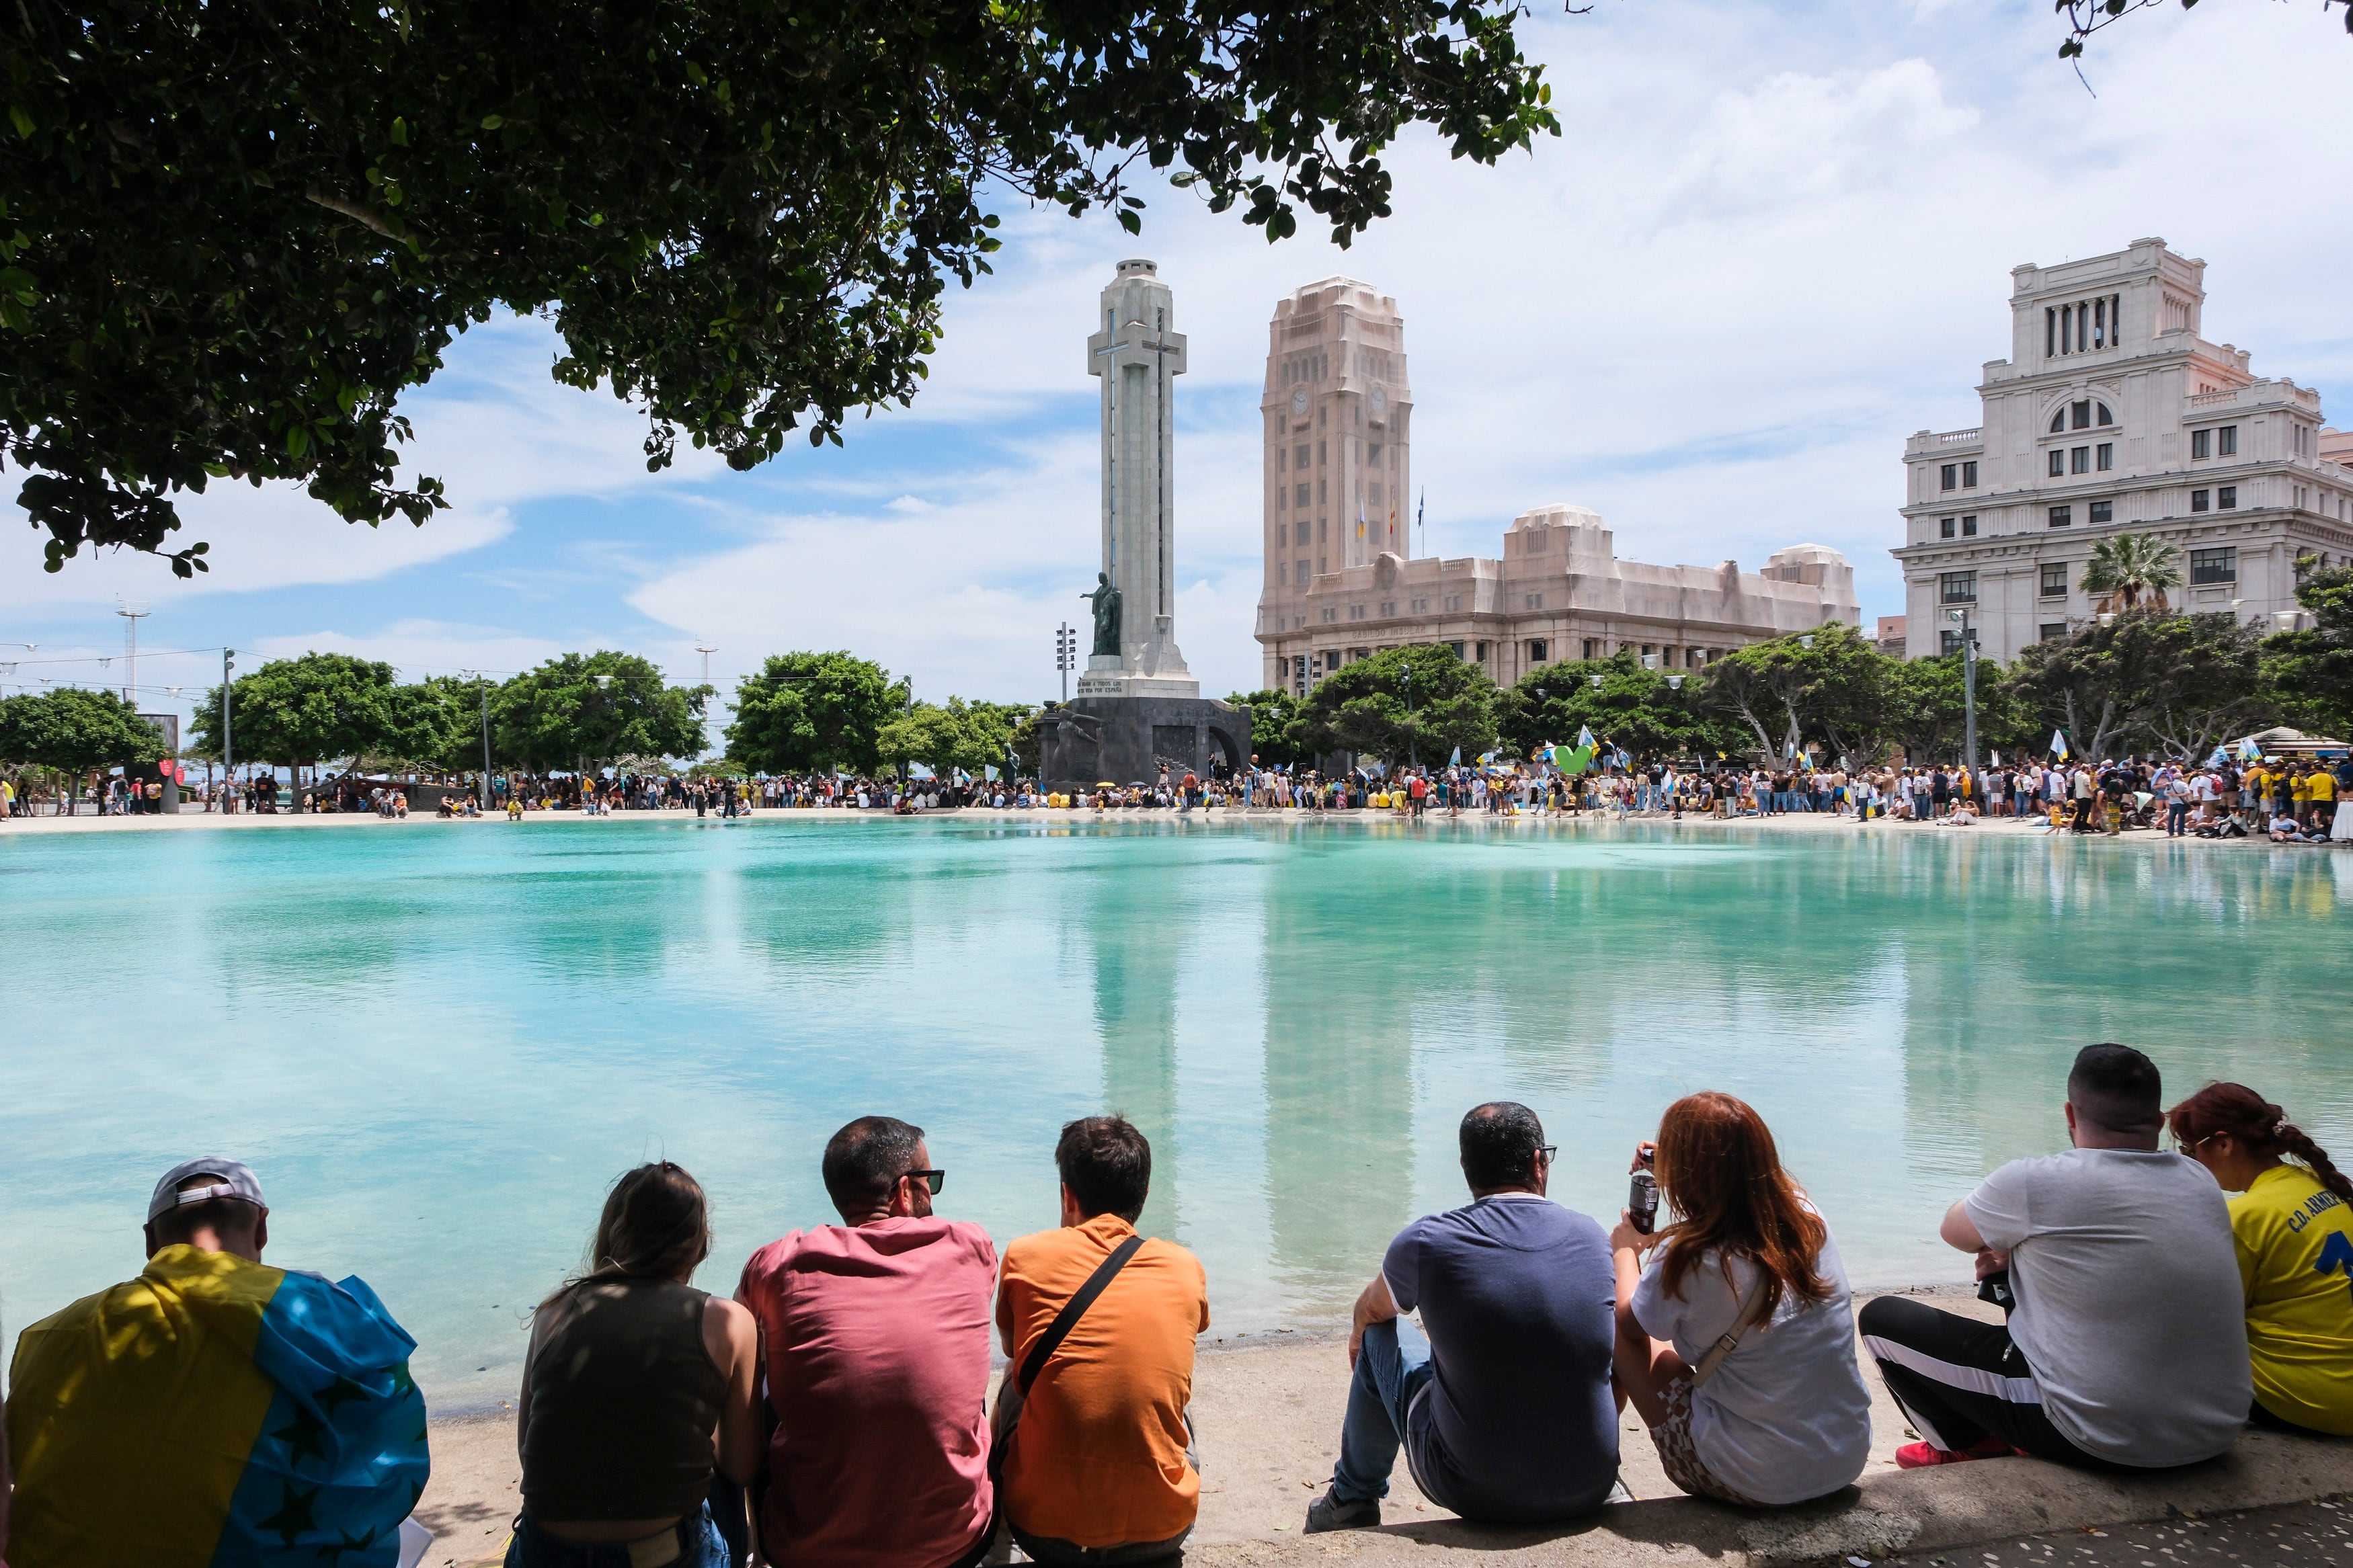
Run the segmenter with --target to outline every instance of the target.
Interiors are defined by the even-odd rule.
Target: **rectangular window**
[[[1466,644],[1461,641],[1453,641],[1449,644],[1451,650],[1459,661],[1466,659]]]
[[[2091,425],[2091,403],[2087,400],[2073,402],[2071,405],[2070,418],[2071,427],[2074,429],[2089,428]]]
[[[1535,639],[1528,644],[1530,658],[1533,664],[1543,664],[1547,657],[1547,643],[1542,639]]]
[[[1958,465],[1948,463],[1941,466],[1940,476],[1940,489],[1948,492],[1958,487]]]
[[[1529,594],[1525,595],[1525,605],[1526,609],[1535,610],[1543,608],[1543,595],[1539,594]]]
[[[2070,468],[2072,473],[2079,475],[2090,472],[2090,448],[2086,447],[2077,447],[2071,449],[2070,456]]]
[[[1278,510],[1284,510],[1287,502],[1289,487],[1286,485],[1277,486],[1274,494],[1274,503]]]
[[[2043,563],[2040,568],[2040,596],[2047,598],[2066,596],[2069,590],[2069,567],[2067,563]]]
[[[1939,519],[1939,538],[1949,539],[1956,537],[1956,519],[1952,517]]]
[[[2065,455],[2063,449],[2053,448],[2049,452],[2047,459],[2047,477],[2057,478],[2064,476],[2064,462]]]
[[[1287,524],[1278,524],[1278,547],[1287,547],[1289,542],[1287,535]]]
[[[2236,547],[2208,548],[2190,551],[2190,579],[2193,584],[2234,583],[2236,579]]]
[[[2099,500],[2089,503],[2088,521],[2094,524],[2107,523],[2113,521],[2113,502],[2109,500]]]
[[[2237,505],[2237,489],[2234,485],[2219,488],[2217,494],[2217,501],[2219,510],[2229,510],[2235,509]]]
[[[1316,487],[1316,499],[1319,503],[1328,500],[1328,480],[1319,479],[1315,481]]]
[[[1961,532],[1964,537],[1972,537],[1978,534],[1978,518],[1974,515],[1966,515],[1961,518]]]
[[[2206,459],[2211,458],[2213,433],[2211,429],[2200,429],[2192,432],[2190,455],[2193,460]]]
[[[1482,641],[1476,643],[1476,659],[1482,664],[1490,658],[1490,646],[1488,642]]]
[[[1961,465],[1962,471],[1961,481],[1963,488],[1975,488],[1978,482],[1978,464],[1974,460],[1968,460]]]
[[[1940,630],[1940,653],[1948,656],[1960,650],[1961,644],[1961,633],[1955,629],[1947,628]]]
[[[1599,639],[1588,637],[1582,640],[1582,658],[1591,660],[1598,657]]]
[[[2039,641],[2048,642],[2059,640],[2064,637],[2067,630],[2066,624],[2063,623],[2042,623],[2038,626]]]
[[[2221,456],[2235,456],[2238,448],[2236,425],[2219,427],[2216,433],[2218,453]]]
[[[1296,484],[1295,505],[1304,507],[1310,503],[1310,486],[1306,481]]]
[[[1276,451],[1278,473],[1283,471],[1287,465],[1287,448],[1278,447]]]
[[[1309,581],[1309,562],[1304,558],[1301,558],[1297,563],[1297,582],[1303,585]]]
[[[2095,448],[2095,468],[2097,471],[2105,472],[2113,470],[2114,465],[2114,443],[2101,443]]]
[[[2072,522],[2072,506],[2054,506],[2048,509],[2048,525],[2052,528],[2069,527]]]
[[[2055,308],[2046,307],[2046,335],[2045,353],[2046,358],[2054,356],[2057,349],[2056,338],[2057,311]]]
[[[1278,583],[1288,583],[1288,563],[1278,563]]]
[[[2211,491],[2202,489],[2190,491],[2190,510],[2192,513],[2202,513],[2211,510],[2210,506]]]
[[[1309,447],[1303,442],[1294,448],[1294,466],[1304,470],[1309,465]]]
[[[1366,460],[1367,466],[1377,468],[1382,464],[1383,447],[1381,443],[1370,443],[1367,448]]]
[[[1973,571],[1941,574],[1939,577],[1940,602],[1947,605],[1974,603],[1977,598],[1977,574]]]

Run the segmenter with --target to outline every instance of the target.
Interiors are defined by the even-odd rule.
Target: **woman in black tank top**
[[[519,1405],[523,1508],[505,1560],[508,1568],[726,1568],[729,1553],[706,1500],[715,1469],[739,1485],[748,1482],[764,1458],[755,1401],[757,1328],[745,1308],[695,1289],[688,1282],[710,1249],[707,1211],[702,1189],[683,1169],[665,1162],[633,1169],[617,1183],[603,1209],[586,1272],[542,1302],[534,1316]]]

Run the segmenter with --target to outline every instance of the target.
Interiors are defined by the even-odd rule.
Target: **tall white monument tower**
[[[1118,594],[1118,649],[1095,649],[1078,684],[1078,696],[1198,697],[1199,689],[1174,639],[1173,378],[1186,370],[1186,338],[1170,330],[1173,297],[1151,259],[1123,260],[1099,299],[1099,329],[1088,339],[1088,370],[1102,380],[1102,575]]]

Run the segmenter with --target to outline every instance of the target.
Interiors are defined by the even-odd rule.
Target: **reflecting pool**
[[[2177,1093],[2229,1074],[2282,1100],[2326,1142],[2353,1143],[2353,1058],[2346,1030],[2353,857],[2339,851],[2016,837],[1886,825],[1816,834],[1657,825],[1471,825],[846,820],[668,818],[0,837],[0,1303],[7,1332],[137,1268],[143,1198],[159,1171],[191,1152],[239,1153],[257,1166],[273,1200],[271,1262],[367,1277],[420,1342],[417,1373],[443,1410],[512,1396],[529,1305],[579,1263],[607,1183],[628,1163],[667,1154],[702,1177],[713,1199],[718,1247],[698,1283],[726,1291],[751,1247],[830,1215],[817,1173],[822,1141],[850,1116],[882,1111],[920,1122],[948,1180],[938,1207],[1008,1237],[1056,1222],[1051,1142],[1064,1119],[1121,1108],[1153,1139],[1156,1169],[1145,1225],[1204,1256],[1219,1335],[1334,1326],[1403,1221],[1461,1199],[1453,1125],[1480,1099],[1525,1100],[1561,1146],[1554,1194],[1598,1215],[1622,1203],[1627,1150],[1678,1093],[1720,1087],[1757,1102],[1836,1229],[1858,1283],[1961,1278],[1966,1262],[1933,1240],[1942,1208],[1995,1163],[2059,1146],[2064,1064],[2082,1042],[2120,1037],[2150,1049]]]

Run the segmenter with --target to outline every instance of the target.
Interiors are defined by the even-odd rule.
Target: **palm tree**
[[[2180,587],[2184,579],[2178,565],[2179,549],[2150,535],[2124,532],[2095,543],[2080,585],[2084,592],[2100,595],[2096,609],[2104,614],[2120,606],[2126,610],[2136,609],[2146,594],[2158,610],[2168,610],[2167,590]]]

